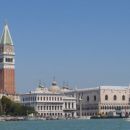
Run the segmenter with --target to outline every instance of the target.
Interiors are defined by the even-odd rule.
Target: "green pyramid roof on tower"
[[[4,44],[13,45],[13,43],[9,30],[7,23],[6,25],[5,23],[2,35],[0,40],[0,44]]]

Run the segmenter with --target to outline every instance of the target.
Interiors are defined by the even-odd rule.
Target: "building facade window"
[[[4,62],[3,61],[3,58],[0,58],[0,63]]]
[[[68,103],[68,107],[70,110],[70,103]]]
[[[105,95],[105,100],[108,100],[108,95]]]
[[[72,103],[72,110],[74,107],[74,103]]]
[[[65,107],[67,110],[67,103],[65,101]]]
[[[122,100],[125,100],[125,95],[123,95],[122,98]]]
[[[87,102],[89,102],[89,96],[87,96]]]
[[[6,60],[5,58],[6,62],[13,62],[13,58],[6,58]]]
[[[117,96],[115,94],[113,97],[113,100],[117,100]]]
[[[94,95],[94,101],[96,101],[96,95]]]

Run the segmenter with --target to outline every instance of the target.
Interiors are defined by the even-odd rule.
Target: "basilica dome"
[[[60,91],[60,90],[59,86],[58,86],[56,81],[54,81],[53,80],[52,85],[49,90],[53,93],[59,93]]]

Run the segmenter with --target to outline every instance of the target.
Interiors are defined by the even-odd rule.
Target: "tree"
[[[22,104],[18,103],[15,102],[11,100],[5,96],[4,95],[0,101],[0,106],[1,110],[0,108],[0,114],[8,115],[15,116],[26,116],[28,114],[32,113],[36,113],[33,107],[23,106]]]

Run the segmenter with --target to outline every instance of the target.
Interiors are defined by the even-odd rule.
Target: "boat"
[[[0,116],[0,121],[21,121],[25,119],[24,117],[19,117],[15,116],[17,117],[13,116]]]
[[[0,118],[0,122],[3,121],[5,121],[5,118],[1,117]]]
[[[46,120],[46,118],[42,117],[30,116],[28,116],[24,119],[27,120]]]
[[[46,118],[38,117],[29,117],[25,118],[25,120],[46,120]]]
[[[77,119],[82,120],[87,120],[91,119],[91,116],[80,116],[82,117],[78,117]]]
[[[126,118],[123,119],[126,121],[130,121],[130,117]]]

